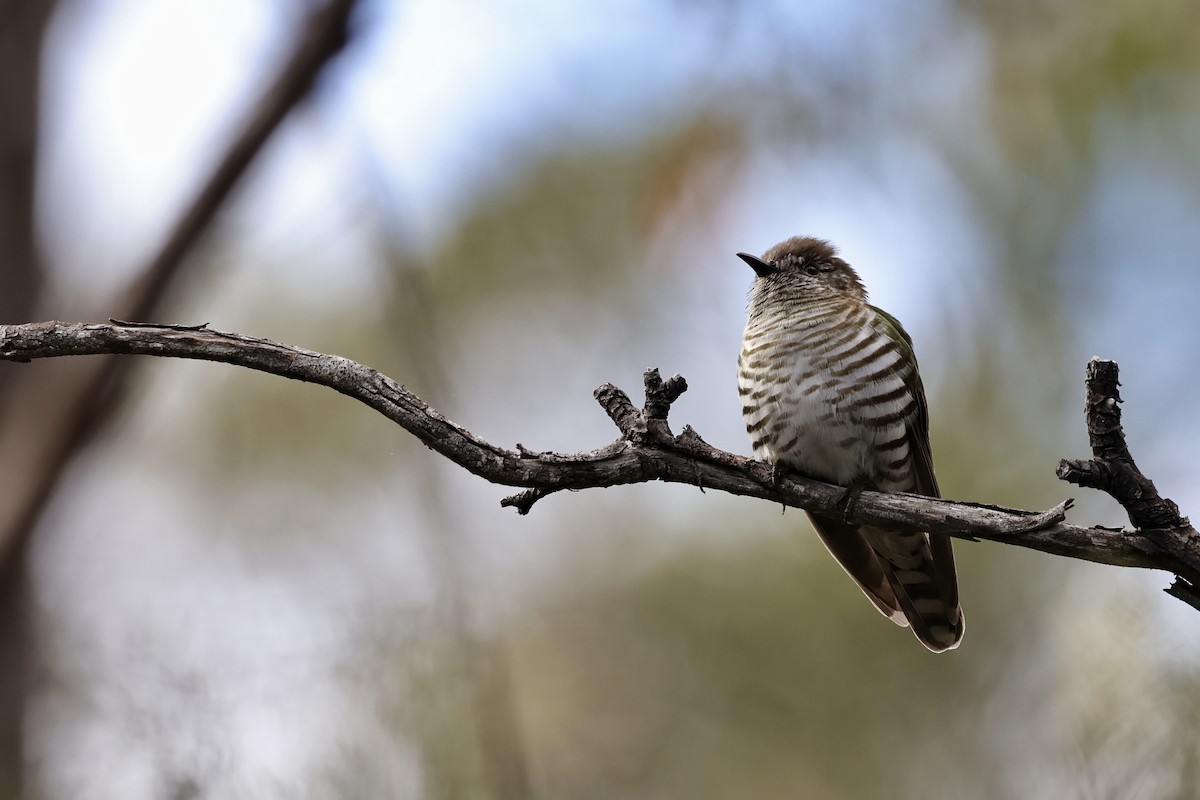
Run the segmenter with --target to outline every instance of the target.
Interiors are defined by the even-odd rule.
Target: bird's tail
[[[953,555],[947,540],[922,533],[902,533],[865,526],[854,526],[837,518],[810,514],[810,518],[826,547],[879,611],[899,625],[912,627],[914,633],[924,646],[936,653],[957,648],[965,629],[965,618],[959,606]]]

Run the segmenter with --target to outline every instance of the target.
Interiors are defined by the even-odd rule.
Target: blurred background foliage
[[[644,367],[684,373],[691,387],[672,412],[718,447],[747,452],[732,375],[751,275],[735,257],[800,232],[830,237],[915,338],[930,398],[938,475],[948,497],[1041,509],[1079,491],[1054,479],[1056,459],[1084,455],[1082,368],[1093,353],[1122,363],[1131,447],[1165,494],[1198,515],[1195,303],[1200,294],[1200,6],[1181,0],[858,3],[483,3],[373,1],[360,8],[355,42],[268,151],[172,293],[172,322],[199,322],[353,357],[397,378],[456,421],[497,444],[570,451],[601,447],[616,434],[590,395],[605,380],[637,391]],[[32,797],[904,797],[1189,797],[1200,783],[1200,618],[1159,591],[1167,578],[1083,564],[988,543],[957,545],[969,631],[960,651],[936,658],[874,612],[816,542],[802,514],[741,498],[657,485],[553,496],[521,518],[497,505],[506,492],[455,469],[367,410],[328,391],[217,365],[146,360],[118,421],[74,463],[41,522],[32,552],[39,657],[26,726]],[[40,229],[60,307],[78,308],[114,289],[155,238],[286,34],[292,3],[61,2],[47,48]],[[1116,504],[1085,493],[1073,521],[1122,525]],[[153,44],[131,49],[129,29]],[[200,43],[171,56],[186,34]]]

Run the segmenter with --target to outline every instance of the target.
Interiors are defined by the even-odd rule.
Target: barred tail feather
[[[882,614],[901,627],[908,627],[908,621],[890,580],[874,550],[857,528],[834,518],[808,513],[809,518],[822,541],[831,554]]]
[[[907,570],[888,563],[884,568],[905,615],[915,634],[924,646],[934,652],[943,652],[957,648],[965,631],[965,617],[957,604],[948,604],[938,589],[937,572],[932,561],[926,561],[919,570]]]
[[[822,541],[833,556],[880,612],[900,626],[911,626],[919,641],[932,652],[943,652],[958,647],[965,630],[965,620],[958,603],[953,561],[944,564],[931,549],[929,535],[921,533],[897,533],[866,527],[856,527],[835,518],[809,514]]]

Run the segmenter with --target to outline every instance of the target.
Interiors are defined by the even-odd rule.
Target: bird
[[[911,338],[896,318],[868,302],[867,292],[857,273],[827,240],[797,235],[776,245],[758,257],[743,252],[736,255],[756,271],[738,363],[738,391],[755,458],[779,469],[846,488],[849,505],[862,491],[905,492],[940,498],[931,455],[928,408]],[[823,544],[877,609],[899,626],[909,626],[922,645],[936,653],[958,648],[965,629],[950,538],[945,536],[848,522],[848,507],[841,513],[808,513]]]

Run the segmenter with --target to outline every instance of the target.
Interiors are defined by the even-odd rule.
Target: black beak
[[[738,253],[737,256],[747,263],[756,273],[760,277],[765,277],[779,272],[779,268],[773,264],[766,262],[755,256],[745,253]]]

